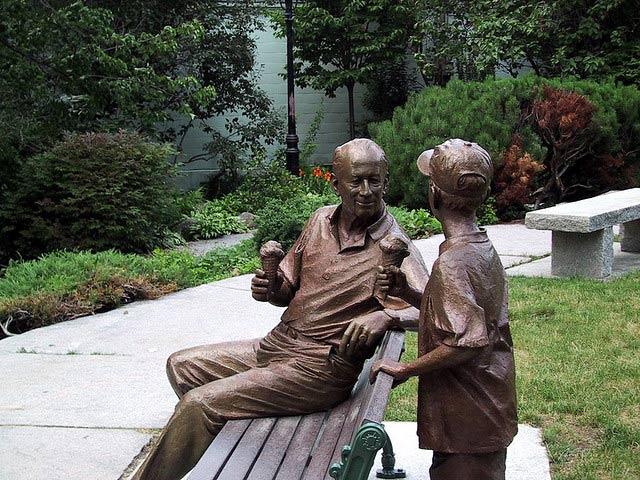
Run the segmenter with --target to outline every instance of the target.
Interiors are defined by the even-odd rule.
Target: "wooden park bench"
[[[626,190],[611,192],[584,200],[560,204],[553,207],[527,213],[525,220],[526,227],[534,229],[552,230],[552,274],[558,276],[580,276],[596,278],[605,278],[611,275],[613,262],[613,225],[620,225],[621,250],[628,252],[640,252],[640,187]]]
[[[191,473],[188,480],[325,480],[330,476],[338,480],[367,480],[377,452],[383,448],[382,462],[384,468],[377,473],[380,478],[404,478],[404,471],[394,469],[395,461],[391,442],[381,424],[393,381],[392,377],[384,373],[379,374],[374,384],[370,384],[368,378],[373,361],[383,358],[398,360],[402,354],[404,343],[404,332],[390,330],[384,338],[376,355],[367,362],[349,399],[328,411],[304,415],[228,421]]]

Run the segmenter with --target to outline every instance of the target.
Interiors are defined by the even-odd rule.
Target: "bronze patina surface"
[[[419,358],[411,363],[385,362],[374,365],[373,376],[380,369],[399,379],[419,375],[418,408],[418,431],[420,448],[435,450],[430,476],[431,480],[504,480],[506,451],[517,430],[514,356],[508,321],[506,276],[500,260],[485,232],[476,225],[475,212],[488,196],[493,169],[488,153],[476,144],[454,139],[422,154],[417,162],[421,172],[430,177],[429,200],[433,214],[442,222],[445,238],[424,293],[415,290],[405,281],[403,272],[393,268],[379,268],[378,283],[380,289],[400,296],[412,304],[421,306],[419,330]]]
[[[378,244],[386,235],[392,234],[408,244],[410,254],[401,267],[412,288],[421,290],[427,281],[427,272],[420,255],[395,220],[386,210],[382,197],[387,185],[387,161],[381,148],[370,140],[358,139],[336,148],[332,185],[341,198],[341,205],[321,208],[312,215],[300,237],[282,260],[275,274],[271,264],[278,256],[277,245],[271,244],[262,251],[266,271],[258,270],[252,281],[252,295],[255,299],[287,307],[279,324],[264,338],[196,347],[175,353],[168,359],[167,370],[170,381],[180,400],[160,438],[134,479],[178,480],[192,468],[227,420],[279,415],[302,414],[326,409],[347,398],[367,356],[371,353],[387,329],[400,326],[394,311],[413,308],[398,297],[381,295],[375,288],[376,267],[383,262],[383,253]]]

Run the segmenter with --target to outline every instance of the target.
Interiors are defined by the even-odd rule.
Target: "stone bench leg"
[[[637,220],[625,223],[620,226],[620,230],[621,250],[627,252],[640,252],[640,220]]]
[[[552,231],[552,274],[559,277],[577,276],[595,278],[603,278],[611,276],[613,260],[613,227],[609,227],[590,233],[581,233],[557,231]]]

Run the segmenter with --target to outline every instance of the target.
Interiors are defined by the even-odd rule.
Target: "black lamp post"
[[[286,139],[287,148],[286,151],[286,169],[294,175],[298,175],[299,169],[299,159],[298,136],[296,132],[295,104],[294,85],[293,41],[293,6],[299,0],[287,0],[279,2],[283,6],[285,11],[287,50],[287,82],[288,104],[288,127]]]

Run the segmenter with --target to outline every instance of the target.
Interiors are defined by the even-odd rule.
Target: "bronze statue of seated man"
[[[422,290],[427,279],[427,272],[421,257],[395,219],[388,213],[383,200],[388,181],[388,165],[383,150],[371,140],[356,139],[339,147],[334,151],[332,185],[341,200],[341,205],[320,208],[310,218],[301,235],[280,263],[275,278],[258,269],[252,281],[252,294],[255,299],[287,307],[278,325],[263,338],[195,347],[174,353],[168,360],[167,371],[172,386],[180,399],[175,411],[148,457],[133,478],[137,480],[179,480],[194,466],[227,420],[234,419],[303,414],[330,408],[348,397],[367,357],[371,355],[377,343],[388,329],[402,326],[398,311],[411,307],[404,301],[375,289],[376,269],[384,261],[379,242],[390,233],[407,242],[410,254],[402,264],[402,270],[413,287]]]

